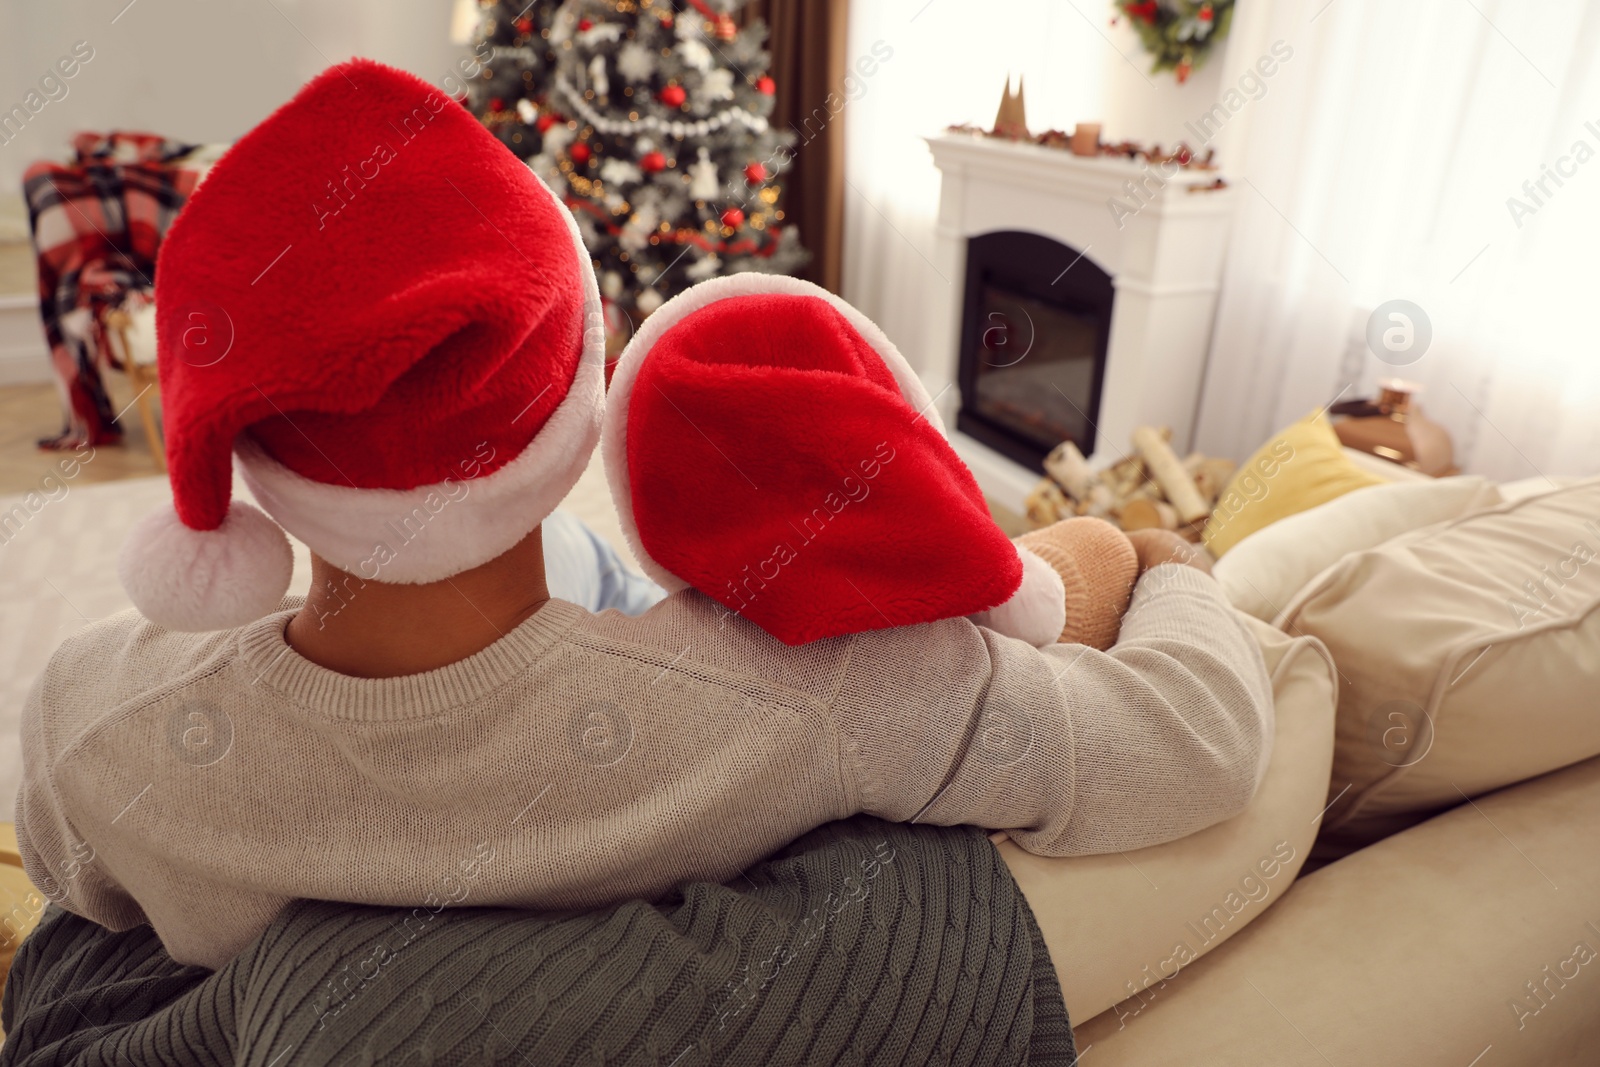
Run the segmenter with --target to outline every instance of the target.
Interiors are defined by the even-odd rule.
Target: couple
[[[817,827],[852,816],[1004,831],[1031,853],[1060,856],[1133,849],[1182,836],[1242,811],[1263,775],[1271,742],[1271,691],[1258,650],[1209,576],[1148,547],[1118,642],[1106,652],[1067,643],[1037,648],[957,617],[788,645],[691,588],[655,601],[590,534],[551,514],[587,464],[599,433],[604,398],[600,306],[589,260],[567,209],[464,110],[451,104],[321,231],[312,207],[328,174],[369,149],[378,122],[436,92],[411,76],[360,60],[324,73],[223,157],[171,229],[158,268],[163,391],[175,509],[141,523],[124,552],[121,576],[141,609],[90,626],[59,649],[25,709],[18,835],[30,879],[62,908],[118,932],[147,922],[176,962],[221,968],[298,899],[403,907],[437,903],[444,883],[466,888],[451,903],[562,911],[659,898],[686,882],[723,883]],[[179,339],[194,313],[228,316],[235,341],[224,360],[187,359]],[[229,750],[211,762],[184,757],[173,733],[196,716],[227,718]],[[281,524],[313,549],[313,590],[305,602],[281,600],[292,564]],[[1019,759],[996,760],[977,740],[1022,721],[1033,737]],[[231,497],[231,459],[271,519]],[[395,519],[422,514],[427,528],[409,542],[393,536]],[[633,519],[625,478],[612,477],[625,523]],[[466,493],[443,494],[474,458]],[[596,757],[595,729],[615,741]]]

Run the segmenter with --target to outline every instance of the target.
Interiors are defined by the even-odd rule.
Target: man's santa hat
[[[671,592],[692,586],[791,645],[861,631],[983,613],[984,624],[1042,646],[1059,638],[1065,615],[1063,583],[1049,563],[1008,540],[992,519],[974,477],[947,443],[939,414],[919,379],[881,331],[852,306],[810,283],[778,276],[742,274],[700,283],[662,306],[642,326],[615,368],[601,438],[608,479],[626,537],[646,572]]]
[[[157,335],[173,507],[143,519],[124,546],[119,568],[125,587],[147,618],[173,629],[208,630],[242,624],[275,610],[289,583],[293,560],[281,525],[333,565],[367,579],[404,583],[434,582],[487,562],[514,546],[548,515],[577,480],[598,437],[603,391],[604,329],[591,264],[569,212],[542,183],[461,106],[424,80],[358,59],[327,70],[229,150],[190,199],[164,241],[157,267]],[[230,496],[232,459],[270,517]]]

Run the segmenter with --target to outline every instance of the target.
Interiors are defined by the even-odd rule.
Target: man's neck
[[[304,606],[288,623],[286,638],[296,652],[320,666],[352,677],[385,678],[424,672],[462,660],[488,647],[538,611],[548,600],[540,530],[536,528],[508,552],[476,568],[430,584],[408,585],[369,580],[342,570],[313,554],[312,586]]]

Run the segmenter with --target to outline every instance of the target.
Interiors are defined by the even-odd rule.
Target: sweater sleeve
[[[862,810],[888,819],[1004,829],[1027,851],[1048,855],[1103,853],[1144,847],[1184,836],[1239,813],[1252,798],[1266,767],[1272,737],[1272,694],[1262,655],[1213,580],[1192,568],[1165,564],[1141,576],[1117,643],[1106,652],[1063,643],[1040,650],[959,620],[860,636],[836,703],[845,767],[853,770]]]
[[[103,862],[98,862],[95,848],[74,828],[55,784],[54,773],[61,752],[53,737],[52,709],[48,699],[50,670],[32,688],[22,715],[23,780],[16,800],[15,829],[25,873],[44,899],[116,931],[126,929],[145,921],[145,915],[133,898],[112,879]]]

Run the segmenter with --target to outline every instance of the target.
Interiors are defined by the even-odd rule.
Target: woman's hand
[[[1190,566],[1208,575],[1212,572],[1213,561],[1203,547],[1192,544],[1174,532],[1160,529],[1144,529],[1128,532],[1126,535],[1135,548],[1141,574],[1158,565],[1173,563]]]

